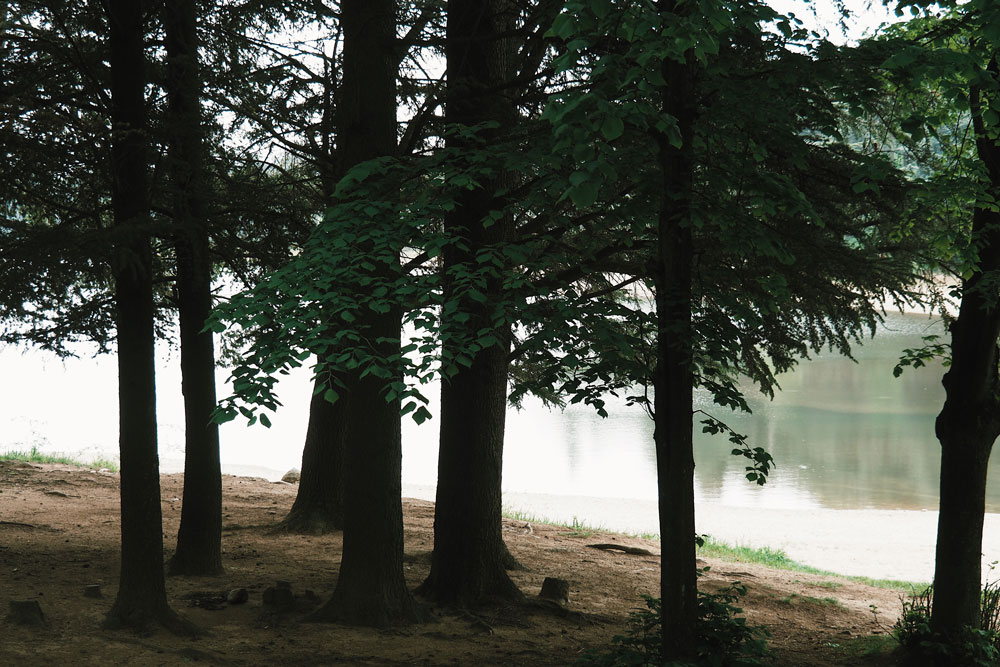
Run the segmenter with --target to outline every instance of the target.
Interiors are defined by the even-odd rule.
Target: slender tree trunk
[[[314,620],[336,620],[354,624],[380,627],[417,620],[417,611],[403,576],[403,532],[401,494],[401,433],[399,400],[387,401],[384,390],[386,379],[354,372],[343,378],[346,387],[340,392],[351,412],[345,428],[344,527],[343,554],[337,584],[331,599],[313,615]],[[343,76],[338,107],[338,132],[341,161],[346,165],[395,152],[396,143],[396,65],[394,47],[396,3],[392,0],[343,0],[340,6],[344,43],[342,65]],[[401,310],[395,308],[384,314],[371,313],[362,325],[376,355],[385,358],[400,354]],[[382,270],[392,274],[399,267],[386,265]]]
[[[335,403],[330,403],[323,396],[326,385],[322,379],[317,379],[315,388],[318,392],[311,398],[307,431],[303,451],[300,480],[296,498],[288,514],[275,528],[279,531],[319,535],[343,528],[343,495],[344,438],[348,414],[346,406],[347,397],[343,396]]]
[[[521,599],[522,595],[506,573],[506,566],[512,559],[501,538],[501,490],[502,456],[506,408],[510,327],[494,331],[497,343],[474,354],[471,365],[442,380],[440,441],[434,530],[435,536],[430,575],[417,592],[440,602],[470,606],[492,601]],[[507,0],[452,0],[448,3],[446,119],[450,125],[475,125],[489,120],[500,122],[499,134],[512,125],[516,112],[504,86],[510,78],[510,38],[505,36],[513,27],[513,9]],[[477,250],[510,240],[513,225],[509,215],[485,228],[483,220],[490,210],[504,207],[493,195],[508,180],[502,175],[480,188],[463,194],[455,210],[445,218],[445,230],[465,241],[462,250],[453,246],[445,252],[444,263],[446,297],[454,293],[446,274],[457,266],[475,264]],[[502,297],[500,277],[488,280],[486,304],[465,298],[457,310],[471,316],[464,328],[472,332],[492,328],[492,304]],[[445,355],[455,356],[464,350],[445,340]],[[461,147],[464,139],[449,140],[451,145]]]
[[[676,118],[682,143],[679,147],[671,145],[667,137],[661,134],[658,139],[663,191],[658,222],[658,265],[656,278],[657,344],[657,362],[654,381],[655,443],[658,477],[659,523],[661,539],[661,585],[663,658],[668,660],[683,657],[697,613],[697,577],[695,551],[694,462],[693,454],[692,285],[693,242],[689,219],[693,178],[692,138],[695,114],[694,105],[693,66],[688,62],[668,60],[661,66],[665,83],[662,105],[663,113]],[[660,0],[660,11],[671,13],[676,10],[674,1]]]
[[[108,7],[110,40],[112,147],[112,210],[118,237],[114,263],[119,379],[121,514],[122,541],[120,581],[116,600],[106,620],[106,626],[142,628],[155,620],[175,631],[190,630],[168,607],[165,588],[155,405],[154,339],[150,241],[148,227],[148,207],[144,88],[145,84],[143,38],[142,3],[132,0],[110,0]]]
[[[932,626],[935,632],[953,636],[964,626],[980,627],[982,539],[988,463],[993,444],[1000,433],[1000,381],[997,344],[1000,333],[1000,294],[995,281],[1000,273],[1000,213],[983,208],[974,210],[972,238],[978,240],[979,265],[971,278],[963,281],[962,299],[958,318],[952,325],[952,363],[943,380],[947,398],[936,422],[936,433],[942,447],[939,520],[937,537]],[[1000,146],[996,140],[988,138],[982,119],[978,88],[973,88],[970,99],[977,139],[978,157],[985,165],[990,187],[994,192],[1000,190]],[[996,79],[997,64],[994,58],[989,71]]]
[[[216,405],[214,345],[212,332],[203,330],[212,308],[208,230],[205,215],[202,158],[203,152],[200,111],[201,89],[197,50],[197,8],[195,0],[167,0],[164,4],[164,24],[167,55],[166,86],[168,95],[169,167],[173,191],[178,304],[180,327],[182,380],[185,415],[185,469],[182,512],[176,551],[169,563],[169,573],[175,575],[213,575],[222,572],[221,545],[222,505],[218,426],[210,418]]]
[[[288,514],[276,527],[276,531],[319,535],[343,528],[343,489],[344,441],[347,413],[344,407],[345,401],[331,403],[322,397],[329,385],[317,378],[310,404],[307,431],[303,449],[300,479],[295,501]],[[334,137],[337,123],[334,93],[337,84],[336,65],[332,56],[324,64],[324,98],[321,122],[322,133],[320,140],[322,154],[317,160],[321,192],[324,202],[329,202],[334,192],[337,180],[343,173],[343,166],[339,164],[330,142]]]

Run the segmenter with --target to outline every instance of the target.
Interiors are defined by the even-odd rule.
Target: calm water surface
[[[778,464],[766,486],[759,488],[743,479],[743,457],[732,457],[725,437],[696,434],[696,492],[701,500],[760,507],[794,507],[935,509],[939,451],[932,427],[943,400],[940,366],[908,371],[898,380],[891,371],[902,349],[921,345],[920,336],[942,330],[926,316],[891,314],[876,337],[855,350],[856,363],[831,353],[819,355],[781,378],[782,389],[772,402],[747,386],[753,415],[733,414],[699,393],[696,406],[723,420],[772,453]],[[642,499],[655,499],[655,472],[651,422],[641,410],[610,400],[611,417],[603,420],[588,407],[574,405],[561,412],[528,401],[522,411],[509,411],[504,472],[505,491]],[[0,370],[5,380],[0,389],[0,450],[31,448],[89,458],[117,455],[115,361],[113,357],[60,361],[40,353],[0,352]],[[270,429],[228,423],[222,430],[222,458],[227,471],[277,476],[300,463],[310,385],[305,373],[282,381],[279,391],[284,405]],[[180,470],[183,458],[182,404],[177,357],[164,353],[157,368],[161,463],[165,471]],[[436,420],[417,426],[407,420],[404,427],[404,482],[433,486],[436,473]],[[1000,490],[992,483],[988,501],[990,511],[1000,511]]]

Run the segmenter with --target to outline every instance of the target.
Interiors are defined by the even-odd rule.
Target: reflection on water
[[[940,448],[934,436],[934,419],[944,399],[940,366],[907,371],[897,380],[891,371],[902,349],[921,345],[920,335],[942,331],[925,316],[893,314],[876,337],[855,350],[858,364],[832,353],[821,354],[780,379],[783,390],[771,401],[746,386],[753,415],[732,414],[698,393],[696,407],[708,411],[771,452],[778,464],[766,486],[759,488],[743,479],[743,458],[730,455],[731,446],[724,437],[696,433],[696,493],[700,499],[754,507],[803,507],[935,509]],[[655,499],[656,491],[651,422],[640,409],[609,400],[610,418],[601,420],[590,407],[572,406],[561,413],[527,401],[524,411],[509,411],[503,487],[509,491],[585,496]],[[0,351],[0,370],[5,378],[18,378],[0,385],[0,450],[37,446],[45,452],[60,452],[86,459],[117,454],[115,358],[79,359],[64,365],[34,352],[23,357],[15,350]],[[284,406],[275,418],[272,430],[229,423],[222,431],[222,454],[225,467],[258,466],[280,474],[300,461],[311,384],[303,371],[278,385]],[[182,401],[176,356],[158,363],[158,405],[161,460],[167,470],[179,470],[183,459]],[[436,478],[437,419],[418,426],[404,419],[404,482],[433,486]],[[1000,490],[993,484],[987,498],[990,511],[1000,511]]]
[[[782,389],[771,402],[748,384],[745,388],[753,414],[737,414],[715,405],[706,393],[696,395],[696,408],[707,411],[748,436],[752,446],[764,446],[778,462],[766,486],[758,487],[745,481],[743,459],[729,455],[731,446],[725,438],[696,432],[696,492],[700,499],[745,506],[797,507],[936,509],[940,449],[934,434],[934,419],[945,397],[939,381],[944,370],[938,363],[894,378],[891,371],[903,349],[922,345],[921,336],[942,331],[941,325],[921,315],[890,314],[877,336],[854,350],[857,362],[832,353],[821,354],[780,379]],[[588,408],[573,406],[565,412],[545,415],[543,407],[532,405],[525,412],[511,415],[505,470],[511,490],[544,491],[547,483],[554,493],[645,498],[655,498],[655,466],[652,445],[652,424],[641,411],[613,404],[611,418],[603,421]],[[987,501],[992,512],[1000,508],[1000,493],[993,485]]]

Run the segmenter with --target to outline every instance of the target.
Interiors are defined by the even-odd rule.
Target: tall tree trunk
[[[403,531],[401,497],[401,432],[399,400],[386,401],[384,379],[354,371],[343,378],[346,387],[340,393],[351,414],[345,428],[344,527],[343,556],[333,597],[314,614],[314,620],[333,620],[378,627],[417,620],[417,611],[403,576]],[[343,36],[342,83],[338,105],[338,134],[342,164],[352,165],[374,157],[392,154],[396,146],[396,66],[394,47],[396,3],[392,0],[343,0],[340,5]],[[387,358],[400,355],[401,311],[395,308],[384,314],[369,313],[362,325],[376,355]],[[388,265],[381,269],[391,274],[398,268]]]
[[[317,378],[310,404],[307,430],[303,450],[300,479],[295,500],[288,514],[276,527],[277,531],[319,535],[343,528],[343,490],[344,440],[347,415],[343,401],[332,403],[322,397],[329,385],[323,380]],[[335,131],[337,120],[333,101],[337,78],[332,56],[324,65],[324,100],[321,124],[323,129],[321,144],[323,156],[318,161],[321,193],[325,202],[330,202],[338,177],[343,175],[343,170],[331,148],[331,139]]]
[[[218,425],[210,419],[216,403],[213,332],[203,330],[212,308],[208,229],[205,217],[203,154],[200,111],[201,89],[197,49],[197,8],[195,0],[167,0],[164,5],[164,25],[167,56],[166,87],[168,95],[169,167],[173,195],[177,276],[176,280],[180,326],[182,382],[185,414],[185,469],[182,512],[176,550],[169,563],[169,573],[175,575],[213,575],[222,572],[221,543],[222,507]]]
[[[321,379],[317,379],[310,405],[307,430],[303,451],[300,480],[295,500],[288,514],[275,529],[279,531],[319,535],[343,528],[343,493],[344,439],[347,420],[346,397],[342,396],[337,402],[331,403],[324,398],[326,383]]]
[[[674,147],[663,133],[657,137],[662,178],[662,195],[658,223],[658,265],[656,274],[657,358],[654,381],[655,445],[658,475],[659,524],[661,539],[661,586],[663,659],[682,658],[697,612],[697,578],[695,550],[694,469],[693,447],[692,292],[693,247],[690,218],[693,165],[694,85],[692,63],[665,59],[661,68],[665,82],[662,104],[663,113],[676,119],[682,145]],[[658,5],[661,12],[673,13],[677,9],[673,0],[660,0]]]
[[[979,264],[974,274],[963,282],[962,299],[958,318],[952,325],[952,364],[942,380],[947,394],[944,406],[936,421],[936,433],[942,448],[940,488],[940,507],[937,538],[932,617],[932,630],[953,637],[963,626],[980,627],[982,541],[988,463],[993,444],[1000,433],[1000,381],[997,344],[1000,333],[1000,293],[995,282],[1000,274],[1000,213],[984,208],[974,210],[972,238],[978,241]],[[992,192],[1000,191],[1000,144],[987,136],[981,113],[980,90],[972,88],[971,99],[979,159],[984,163]],[[997,64],[994,58],[989,72],[997,78]]]
[[[470,606],[490,601],[521,599],[522,595],[505,571],[511,558],[501,537],[501,490],[502,456],[506,409],[510,327],[494,331],[497,343],[474,354],[471,365],[442,380],[440,440],[434,530],[434,547],[430,574],[417,592],[440,602]],[[516,112],[505,85],[510,79],[510,50],[514,11],[509,0],[452,0],[448,3],[446,119],[449,125],[472,126],[490,120],[500,122],[499,134],[512,124]],[[513,224],[509,215],[484,228],[484,218],[490,210],[503,208],[493,193],[507,184],[503,175],[463,194],[454,211],[445,218],[445,230],[464,241],[462,249],[451,246],[444,255],[445,297],[454,295],[448,272],[458,266],[475,264],[478,250],[511,239]],[[471,316],[463,329],[473,332],[492,328],[492,306],[501,296],[502,277],[488,279],[486,304],[465,297],[457,310]],[[445,339],[445,354],[454,356],[463,351]],[[458,138],[449,140],[450,145],[461,147],[468,141]]]
[[[142,4],[136,0],[111,0],[108,5],[111,73],[112,169],[112,207],[117,236],[114,269],[119,378],[120,459],[122,548],[119,591],[106,620],[106,626],[141,628],[155,620],[178,632],[190,629],[168,607],[165,588],[155,405],[154,338],[150,240],[149,236],[144,88],[144,65]]]

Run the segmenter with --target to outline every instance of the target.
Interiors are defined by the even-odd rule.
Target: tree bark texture
[[[222,572],[221,544],[222,494],[218,426],[210,419],[216,405],[214,345],[212,332],[203,330],[212,308],[211,267],[204,186],[203,153],[200,110],[201,88],[197,49],[197,8],[195,0],[167,0],[164,4],[164,25],[167,57],[166,86],[168,95],[167,124],[169,139],[168,166],[173,197],[177,272],[176,282],[180,327],[182,380],[185,416],[185,469],[182,512],[176,550],[169,563],[169,573],[175,575],[214,575]]]
[[[937,539],[931,630],[953,637],[963,626],[980,627],[982,541],[988,462],[994,442],[1000,433],[1000,383],[997,342],[1000,335],[1000,293],[995,282],[1000,274],[1000,213],[984,208],[976,208],[973,217],[972,238],[978,241],[979,266],[971,277],[963,281],[962,298],[958,318],[952,325],[952,364],[943,379],[947,397],[936,422],[936,434],[941,444],[940,505]],[[988,138],[981,114],[980,91],[973,87],[970,99],[977,139],[978,156],[986,168],[990,190],[1000,192],[1000,146],[995,139]],[[996,59],[990,65],[990,74],[997,77]]]
[[[275,530],[318,535],[343,528],[343,489],[344,443],[345,429],[349,413],[347,407],[348,396],[343,393],[337,403],[331,403],[323,397],[326,386],[325,380],[317,379],[314,389],[318,391],[311,399],[307,430],[303,451],[300,480],[296,498],[288,514],[277,526]]]
[[[417,609],[403,577],[403,530],[401,496],[401,429],[399,400],[385,400],[386,379],[354,372],[344,377],[342,396],[346,395],[351,413],[345,428],[344,527],[343,555],[336,587],[330,600],[315,613],[314,620],[336,620],[353,624],[381,627],[417,620]],[[392,0],[353,0],[340,2],[343,36],[342,82],[338,110],[338,136],[342,163],[351,165],[375,157],[394,153],[396,145],[396,63],[394,49],[396,3]],[[385,358],[400,354],[401,312],[397,307],[384,314],[369,313],[362,325],[376,355]],[[396,267],[383,267],[387,273]]]
[[[508,325],[496,330],[491,322],[494,303],[502,297],[501,277],[487,279],[485,304],[462,298],[457,311],[471,315],[465,327],[470,332],[492,329],[498,343],[474,353],[471,365],[442,380],[440,438],[434,531],[434,547],[430,574],[417,592],[439,602],[469,606],[488,602],[520,599],[522,595],[505,571],[511,557],[503,542],[501,530],[501,491],[502,457],[507,397],[508,359],[511,333]],[[474,125],[487,121],[498,121],[500,134],[513,123],[516,112],[505,86],[510,78],[510,56],[514,9],[507,0],[451,0],[448,6],[446,119],[449,125]],[[504,208],[493,193],[509,183],[503,174],[462,195],[454,211],[445,218],[445,230],[464,242],[461,249],[451,245],[444,253],[445,297],[450,300],[455,293],[447,272],[457,266],[468,265],[474,271],[478,250],[510,240],[513,224],[509,215],[487,227],[483,221],[490,210]],[[445,351],[453,356],[464,351],[465,344],[444,342]],[[449,139],[449,145],[462,147],[463,139]]]
[[[656,275],[657,361],[654,380],[655,446],[658,476],[659,523],[661,539],[661,585],[663,658],[668,660],[683,657],[697,614],[697,577],[695,547],[694,471],[693,445],[692,294],[693,240],[689,221],[693,175],[694,80],[692,63],[666,59],[661,66],[665,83],[662,104],[663,113],[676,119],[682,142],[677,148],[662,134],[657,137],[662,178],[662,194],[658,222],[658,266]],[[657,4],[662,12],[676,12],[675,2],[662,0]]]
[[[145,86],[142,3],[132,0],[111,0],[108,5],[111,73],[112,171],[112,208],[117,237],[113,270],[115,286],[119,380],[121,518],[122,541],[119,591],[105,623],[110,627],[143,628],[155,620],[178,632],[186,627],[168,607],[165,588],[155,405],[154,339],[150,241],[148,226],[148,208],[145,106],[143,92]]]

